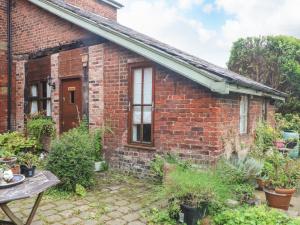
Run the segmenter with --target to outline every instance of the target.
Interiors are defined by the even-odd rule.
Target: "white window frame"
[[[247,96],[241,96],[240,105],[240,134],[247,134],[248,132],[248,119],[249,101],[249,97]]]

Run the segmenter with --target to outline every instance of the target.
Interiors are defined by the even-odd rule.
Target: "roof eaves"
[[[120,9],[124,7],[123,5],[116,1],[112,0],[97,0],[100,1],[105,2],[105,3],[110,5],[118,9]]]

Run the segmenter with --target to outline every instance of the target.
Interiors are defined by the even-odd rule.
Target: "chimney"
[[[117,10],[123,7],[123,5],[114,0],[63,0],[67,3],[73,5],[82,9],[102,16],[109,19],[117,21]]]

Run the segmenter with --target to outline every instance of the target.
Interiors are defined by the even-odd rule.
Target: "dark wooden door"
[[[61,132],[65,132],[73,128],[78,126],[80,121],[82,118],[82,83],[80,79],[69,79],[65,80],[62,80],[62,84],[61,82],[62,87],[61,104]]]

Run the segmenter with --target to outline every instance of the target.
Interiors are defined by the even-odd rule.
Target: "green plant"
[[[18,132],[10,132],[12,133],[8,133],[0,134],[0,149],[4,152],[9,152],[13,155],[17,155],[18,153],[22,151],[26,151],[30,150],[31,151],[35,151],[37,147],[37,143],[36,139],[32,138],[28,138],[26,137],[22,134]]]
[[[255,132],[255,144],[257,148],[261,150],[261,154],[263,154],[272,147],[274,142],[280,135],[273,127],[268,124],[264,122],[260,122],[257,126]]]
[[[176,199],[180,204],[184,204],[188,205],[192,207],[199,207],[204,204],[209,204],[216,199],[223,201],[232,197],[231,186],[224,183],[218,175],[212,171],[206,171],[191,169],[187,169],[177,168],[177,170],[171,173],[170,180],[165,186],[165,193],[168,199]]]
[[[180,167],[184,169],[187,169],[191,167],[191,164],[187,161],[181,160],[176,154],[168,153],[167,154],[161,155],[155,155],[155,158],[151,161],[150,165],[150,169],[157,180],[162,181],[164,173],[164,164],[166,163],[173,164]]]
[[[75,192],[78,196],[83,197],[85,197],[87,193],[85,188],[81,185],[80,184],[76,184]]]
[[[18,160],[21,165],[25,165],[28,168],[32,168],[33,166],[37,166],[39,162],[39,157],[36,155],[30,152],[23,153],[23,152],[18,154]]]
[[[266,184],[271,188],[298,188],[300,185],[300,162],[296,160],[283,156],[281,153],[275,151],[270,155],[266,158],[262,172],[262,174],[264,177]]]
[[[276,114],[275,117],[276,121],[276,125],[278,129],[283,131],[290,132],[296,132],[300,133],[300,116],[297,114],[286,114],[284,115],[280,114]]]
[[[9,160],[15,155],[11,152],[6,150],[0,150],[0,158],[3,158],[5,160]]]
[[[214,217],[214,225],[300,225],[300,220],[293,219],[289,217],[284,213],[273,209],[271,209],[265,206],[258,206],[256,207],[244,207],[236,209],[232,209],[226,210],[222,212]]]
[[[160,210],[156,208],[155,208],[150,211],[149,215],[146,216],[147,224],[150,225],[175,225],[177,224],[175,220],[171,218],[170,217],[168,211],[164,210]]]
[[[254,195],[255,187],[253,185],[245,183],[246,184],[241,184],[234,186],[233,191],[235,193],[236,199],[240,201],[242,203],[246,203],[251,200],[255,197]]]
[[[40,141],[41,137],[44,136],[50,136],[50,137],[54,136],[56,131],[55,130],[54,122],[50,119],[46,117],[37,117],[39,118],[29,119],[27,122],[27,131],[29,135],[30,136],[35,138],[35,139]]]
[[[80,130],[75,128],[63,134],[60,138],[53,141],[49,155],[47,163],[46,168],[55,174],[61,180],[60,187],[67,191],[76,191],[76,184],[81,185],[86,188],[90,187],[93,183],[93,179],[94,171],[93,173],[94,162],[93,153],[94,149],[93,143],[90,136],[88,132],[83,132]]]

